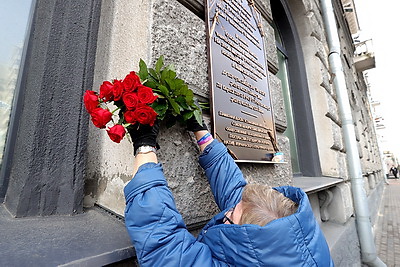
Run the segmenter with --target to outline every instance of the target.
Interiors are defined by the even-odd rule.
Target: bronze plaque
[[[208,43],[209,77],[211,92],[211,104],[213,120],[213,136],[225,144],[236,161],[253,162],[270,162],[273,153],[277,152],[275,127],[273,117],[267,74],[267,68],[261,23],[261,17],[251,0],[206,0],[206,14]]]

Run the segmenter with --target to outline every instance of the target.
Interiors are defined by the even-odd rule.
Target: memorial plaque
[[[254,1],[249,0],[205,0],[208,44],[209,76],[211,95],[211,104],[213,120],[213,136],[225,144],[236,161],[253,162],[267,162],[271,160],[271,155],[277,151],[276,136],[267,77],[267,68],[261,23],[261,17],[254,5]]]

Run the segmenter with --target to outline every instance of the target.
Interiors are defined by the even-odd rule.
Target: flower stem
[[[114,114],[114,112],[118,111],[120,108],[121,107],[118,107],[110,113]]]

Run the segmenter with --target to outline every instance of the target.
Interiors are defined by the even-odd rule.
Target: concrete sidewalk
[[[400,266],[400,179],[388,179],[389,185],[385,185],[385,187],[378,215],[378,220],[375,227],[375,242],[379,258],[389,266]]]

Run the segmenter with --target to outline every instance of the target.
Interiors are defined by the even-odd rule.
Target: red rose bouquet
[[[122,80],[104,81],[100,87],[99,93],[91,90],[86,91],[83,98],[85,106],[89,114],[94,125],[99,128],[107,128],[107,132],[111,140],[118,143],[122,140],[125,135],[127,127],[140,127],[140,124],[153,126],[157,119],[166,121],[167,127],[171,127],[178,121],[184,124],[190,118],[194,116],[201,125],[201,110],[195,103],[193,92],[182,79],[177,78],[173,65],[164,66],[164,60],[162,55],[157,61],[155,68],[148,68],[144,61],[140,60],[138,73],[132,71]],[[111,112],[111,106],[114,106]]]

